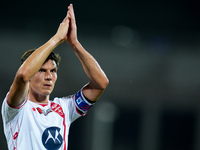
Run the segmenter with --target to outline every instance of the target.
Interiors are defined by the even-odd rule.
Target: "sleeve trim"
[[[14,109],[18,109],[22,108],[25,104],[27,102],[28,98],[25,99],[23,103],[19,106],[15,107],[11,106],[8,102],[8,98],[9,92],[6,97],[6,102],[9,107]]]

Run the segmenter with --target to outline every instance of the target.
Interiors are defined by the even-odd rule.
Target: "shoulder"
[[[55,102],[58,102],[69,101],[74,99],[74,95],[68,95],[70,96],[60,97],[56,97],[51,101]]]
[[[13,107],[9,105],[7,101],[7,97],[9,93],[7,93],[6,97],[5,97],[1,107],[1,111],[3,120],[7,123],[13,119],[18,115],[19,117],[19,115],[25,113],[23,112],[27,110],[27,106],[30,106],[28,105],[29,101],[27,98],[19,107]]]
[[[74,97],[76,96],[72,95],[68,95],[70,96],[62,97],[55,97],[52,102],[55,103],[59,104],[61,107],[66,107],[66,108],[70,107],[74,105],[74,100],[75,98]]]

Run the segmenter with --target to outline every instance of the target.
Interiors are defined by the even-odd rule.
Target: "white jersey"
[[[17,108],[13,108],[8,105],[7,100],[7,96],[4,100],[2,107],[2,116],[3,120],[4,132],[6,137],[9,150],[67,150],[69,129],[71,123],[76,119],[81,116],[78,110],[82,110],[81,111],[84,116],[91,105],[91,104],[87,102],[82,94],[81,89],[77,94],[67,97],[60,98],[56,98],[52,101],[49,101],[48,104],[40,104],[32,102],[26,99],[21,106]]]

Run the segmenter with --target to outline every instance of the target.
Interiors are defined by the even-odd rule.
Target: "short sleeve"
[[[7,103],[8,94],[9,94],[8,92],[2,104],[2,109],[1,114],[2,112],[2,117],[5,123],[7,123],[13,119],[22,109],[22,107],[27,101],[27,98],[21,105],[21,106],[17,107],[13,107],[9,106],[8,101]]]

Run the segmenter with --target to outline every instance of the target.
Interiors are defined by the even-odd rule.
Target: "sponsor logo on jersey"
[[[47,150],[58,150],[61,146],[63,142],[63,139],[61,134],[60,133],[60,128],[56,127],[50,127],[48,128],[43,132],[42,137],[42,142],[44,146]]]

